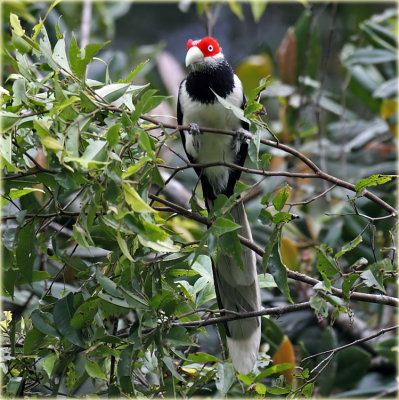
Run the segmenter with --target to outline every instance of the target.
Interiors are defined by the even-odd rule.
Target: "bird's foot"
[[[191,135],[197,135],[201,134],[201,131],[199,125],[196,123],[190,123],[189,126],[190,129],[189,132]]]
[[[236,140],[242,142],[246,140],[246,134],[249,132],[243,128],[239,128],[235,133],[236,133]]]
[[[235,131],[235,135],[233,140],[232,145],[233,150],[238,151],[241,146],[241,144],[248,140],[246,136],[246,135],[248,132],[248,131],[242,128],[239,128],[239,129]]]

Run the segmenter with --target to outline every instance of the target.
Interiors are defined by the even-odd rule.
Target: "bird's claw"
[[[242,142],[244,142],[247,138],[246,139],[246,134],[249,132],[243,128],[239,128],[235,133],[236,133],[236,140]]]
[[[201,134],[201,131],[199,125],[196,123],[190,123],[189,126],[190,129],[189,132],[191,135],[197,135]]]

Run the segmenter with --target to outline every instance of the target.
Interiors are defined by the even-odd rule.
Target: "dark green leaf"
[[[25,338],[23,346],[23,351],[24,355],[30,355],[33,353],[37,353],[39,350],[40,345],[44,342],[45,336],[44,334],[34,327],[28,331]]]
[[[278,211],[282,210],[289,196],[291,187],[286,187],[282,189],[281,189],[274,198],[273,197],[272,203],[277,211]]]
[[[31,319],[34,326],[36,328],[41,332],[46,335],[48,335],[56,337],[60,337],[60,333],[55,329],[54,324],[53,316],[51,314],[35,309],[31,315]]]
[[[177,372],[176,366],[175,366],[172,358],[168,356],[161,357],[163,362],[167,368],[172,374],[174,377],[180,381],[185,382],[185,380],[182,375]]]
[[[36,240],[35,231],[35,227],[34,223],[30,223],[24,226],[20,231],[18,235],[18,243],[16,251],[16,257],[17,265],[21,273],[21,278],[25,282],[32,283],[33,274],[33,270],[35,255],[35,246]]]
[[[269,271],[273,277],[279,289],[286,298],[292,303],[294,302],[291,297],[289,288],[288,283],[288,275],[286,266],[282,263],[279,246],[274,246],[271,255],[270,262],[268,268]]]
[[[88,374],[90,377],[99,379],[107,381],[107,377],[102,370],[98,364],[92,360],[86,359],[85,365],[85,369]]]
[[[354,273],[356,274],[351,274],[350,276],[346,277],[342,283],[342,290],[344,297],[344,298],[349,299],[349,297],[350,291],[354,284],[360,276],[358,273]]]
[[[335,261],[331,256],[330,253],[332,253],[332,249],[327,246],[328,245],[322,245],[318,246],[316,258],[317,262],[316,266],[318,270],[323,277],[331,278],[332,277],[339,272],[338,266]]]
[[[210,229],[213,234],[218,237],[219,236],[225,234],[225,233],[234,231],[240,228],[240,225],[230,219],[222,217],[218,217],[212,225]]]
[[[353,388],[356,384],[367,372],[370,364],[371,356],[369,353],[357,346],[353,346],[338,352],[337,357],[338,363],[335,384],[338,387],[342,389],[348,389]]]
[[[365,271],[364,271],[360,274],[360,278],[362,279],[364,284],[369,287],[375,288],[379,290],[384,293],[386,292],[386,291],[383,285],[383,280],[382,275],[378,268],[372,268]]]
[[[92,323],[94,317],[98,310],[99,299],[92,299],[80,305],[75,312],[71,320],[71,326],[74,328],[79,330],[83,328],[84,326]],[[91,377],[90,373],[89,374]]]
[[[73,294],[69,293],[68,295],[64,297],[57,301],[54,307],[53,312],[54,321],[56,329],[67,339],[72,343],[84,349],[85,345],[80,331],[71,326],[71,320],[75,312],[73,305]]]
[[[335,254],[335,258],[338,258],[357,247],[363,240],[362,236],[360,235],[357,236],[357,237],[350,242],[344,245],[340,251],[339,252]]]

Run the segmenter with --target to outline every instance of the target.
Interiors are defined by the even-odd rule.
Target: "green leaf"
[[[154,152],[154,149],[152,140],[146,131],[141,131],[139,137],[139,144],[142,150],[146,152],[151,159],[155,161],[156,159]]]
[[[343,295],[345,299],[349,299],[349,297],[350,291],[354,284],[360,276],[360,274],[356,273],[354,273],[345,278],[343,282],[342,283],[342,289]]]
[[[371,267],[371,268],[365,271],[364,271],[360,274],[360,278],[362,279],[364,284],[369,287],[378,289],[379,290],[384,293],[386,292],[386,291],[383,285],[383,280],[382,275],[378,268],[375,268]]]
[[[337,353],[337,362],[338,362],[336,378],[333,386],[343,389],[353,388],[356,384],[368,371],[371,359],[371,356],[368,352],[357,346],[352,346]]]
[[[268,3],[266,0],[262,0],[264,1],[251,1],[250,3],[252,14],[256,23],[258,23],[260,19],[264,13]]]
[[[232,363],[229,362],[217,363],[216,382],[216,387],[220,393],[222,397],[226,396],[226,395],[234,382],[235,376],[234,369]]]
[[[230,9],[240,20],[244,20],[244,16],[241,3],[238,2],[234,0],[229,0],[228,3]]]
[[[101,287],[110,295],[115,296],[113,297],[118,297],[122,298],[124,296],[123,295],[117,285],[110,279],[101,273],[100,269],[96,269],[96,278]]]
[[[131,307],[127,301],[119,298],[117,297],[111,296],[105,293],[100,292],[99,294],[98,292],[98,297],[107,302],[119,307],[130,309]]]
[[[286,298],[292,303],[294,302],[291,297],[289,288],[288,283],[288,278],[287,267],[283,263],[281,259],[280,249],[278,245],[273,248],[270,261],[268,268],[269,271],[273,277],[279,289]]]
[[[78,307],[73,316],[71,320],[71,326],[78,330],[82,329],[84,326],[92,323],[94,317],[98,310],[98,304],[100,300],[98,299],[92,299],[85,302]]]
[[[73,305],[73,294],[69,293],[68,295],[62,298],[56,302],[54,306],[53,313],[54,321],[56,329],[68,340],[72,343],[82,348],[86,348],[80,331],[71,326],[71,320],[75,312]]]
[[[41,311],[37,309],[32,312],[31,317],[32,322],[33,326],[39,330],[41,332],[46,335],[57,337],[60,337],[60,334],[54,326],[54,321],[53,316],[49,313]]]
[[[371,186],[380,185],[390,181],[395,177],[397,177],[397,175],[390,175],[376,174],[368,177],[359,181],[355,184],[355,189],[356,191],[360,191],[365,188]]]
[[[25,30],[22,27],[18,16],[12,13],[10,15],[10,24],[14,33],[18,36],[21,37],[25,34]]]
[[[360,244],[363,240],[362,236],[360,235],[357,236],[357,237],[350,242],[344,245],[341,250],[337,253],[335,254],[335,258],[337,259],[341,257],[343,255],[352,250]]]
[[[240,268],[244,268],[244,265],[242,255],[242,247],[237,235],[237,231],[230,231],[232,232],[227,232],[219,237],[219,241],[218,242],[223,253],[233,259],[236,266]]]
[[[263,255],[262,259],[262,263],[263,271],[266,272],[267,270],[270,257],[275,246],[278,241],[281,234],[282,229],[282,225],[281,224],[277,224],[273,229],[273,230],[265,247],[264,255]]]
[[[85,78],[87,65],[88,65],[96,54],[106,45],[111,42],[107,42],[95,44],[88,44],[83,51],[78,46],[74,33],[72,35],[69,48],[69,56],[70,66],[72,71],[78,78],[83,79]]]
[[[359,49],[354,51],[350,56],[343,60],[344,64],[350,66],[356,64],[375,64],[391,62],[396,60],[396,55],[394,51],[387,50],[383,49],[369,48]]]
[[[255,390],[257,394],[261,395],[265,395],[266,391],[266,386],[259,382],[258,381],[255,385]]]
[[[120,355],[120,359],[118,363],[117,370],[118,379],[122,390],[125,393],[136,394],[133,388],[132,382],[133,356],[133,345],[129,345],[121,351]]]
[[[55,0],[48,9],[44,18],[42,19],[44,20],[40,20],[39,24],[36,24],[33,28],[33,32],[34,32],[31,39],[36,40],[38,35],[42,29],[43,27],[43,25],[48,16],[54,7],[55,7],[63,0]]]
[[[98,364],[92,360],[86,359],[85,365],[85,369],[88,374],[90,377],[99,379],[107,381],[107,377],[102,370]]]
[[[212,225],[210,229],[213,234],[217,237],[226,233],[234,231],[240,228],[240,225],[230,219],[222,217],[218,217]]]
[[[158,252],[176,252],[180,251],[180,246],[174,244],[173,240],[171,238],[167,238],[163,240],[149,240],[145,238],[141,235],[139,233],[138,238],[140,243],[144,246],[152,249]]]
[[[279,224],[291,221],[293,219],[293,215],[291,213],[285,212],[279,212],[272,216],[272,222],[276,224]]]
[[[118,83],[129,83],[133,81],[133,80],[142,69],[150,60],[148,59],[137,65],[137,67],[133,70],[132,70],[126,79],[121,79],[116,82]]]
[[[120,133],[122,125],[121,123],[117,123],[117,124],[111,126],[108,130],[106,134],[106,137],[107,141],[111,147],[112,147],[116,146],[120,137]]]
[[[68,60],[66,53],[65,39],[61,38],[57,42],[54,48],[52,57],[55,62],[64,70],[68,73],[70,74],[72,73]]]
[[[6,132],[15,126],[19,121],[20,117],[17,115],[13,113],[5,111],[1,111],[0,113],[1,125],[1,132],[4,133]]]
[[[194,353],[190,353],[187,358],[191,361],[195,363],[222,362],[222,360],[217,357],[214,356],[206,353],[200,352],[196,352]]]
[[[28,188],[18,189],[12,188],[8,194],[7,197],[8,197],[12,200],[19,198],[33,192],[38,192],[43,193],[45,192],[41,189],[37,188]],[[9,200],[3,197],[1,198],[0,199],[0,208],[1,208],[8,203],[9,203]]]
[[[250,123],[249,119],[245,117],[244,112],[244,110],[239,107],[236,106],[231,104],[211,89],[217,99],[222,106],[227,109],[232,111],[235,116],[239,119],[250,124]]]
[[[330,278],[337,274],[339,271],[338,267],[334,259],[329,254],[332,253],[332,249],[326,245],[323,244],[317,247],[317,253],[316,257],[317,263],[316,265],[321,275]]]
[[[280,364],[274,365],[264,370],[259,374],[256,376],[255,381],[259,381],[265,378],[274,374],[280,373],[280,372],[288,370],[292,368],[292,364],[290,363],[282,363]]]
[[[272,275],[268,273],[263,273],[258,275],[258,279],[259,287],[262,288],[268,288],[277,287],[277,285]]]
[[[53,353],[48,355],[42,360],[41,367],[46,373],[51,380],[52,376],[54,369],[55,364],[58,359],[56,354]]]
[[[273,198],[272,203],[277,211],[278,211],[282,210],[289,196],[291,188],[290,187],[286,187],[282,189],[281,189],[275,197]]]
[[[35,255],[35,246],[36,240],[35,227],[34,223],[29,223],[23,227],[20,231],[18,235],[18,239],[16,253],[16,260],[17,266],[21,272],[21,279],[25,282],[31,283],[33,276],[33,271]]]
[[[161,358],[163,362],[167,368],[172,374],[175,378],[179,380],[179,381],[186,382],[182,375],[180,375],[177,371],[176,367],[173,362],[172,358],[168,356],[165,356]]]
[[[121,236],[119,232],[118,232],[116,237],[119,247],[123,254],[129,261],[133,261],[133,259],[131,255],[128,247],[126,242]]]
[[[395,363],[397,359],[398,349],[397,345],[398,341],[397,342],[397,337],[392,337],[378,343],[375,345],[375,349],[377,353],[385,357],[393,363]]]
[[[39,350],[40,345],[44,342],[45,336],[44,334],[34,327],[28,331],[25,338],[23,345],[23,351],[24,355],[29,355],[36,354]]]
[[[147,162],[151,160],[151,158],[146,156],[144,157],[143,157],[134,164],[129,167],[126,171],[122,173],[122,178],[124,179],[129,177],[139,171]]]
[[[89,248],[91,244],[92,245],[94,244],[88,232],[83,229],[77,222],[73,226],[73,237],[79,245],[84,246],[82,247]]]
[[[7,383],[6,389],[6,393],[10,396],[9,397],[15,398],[16,397],[20,397],[22,389],[24,386],[25,381],[22,376],[14,377],[12,376]]]
[[[311,296],[309,301],[310,305],[315,311],[317,316],[321,316],[325,318],[327,318],[328,314],[328,307],[327,302],[324,298],[317,294]]]
[[[149,206],[139,195],[133,187],[128,183],[123,183],[122,186],[125,197],[126,202],[129,204],[133,211],[140,213],[148,212],[153,213],[157,212]]]

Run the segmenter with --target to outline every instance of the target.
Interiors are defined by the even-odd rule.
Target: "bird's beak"
[[[194,63],[197,63],[203,61],[204,57],[203,53],[202,52],[197,46],[192,46],[188,51],[186,55],[185,61],[186,67]]]

